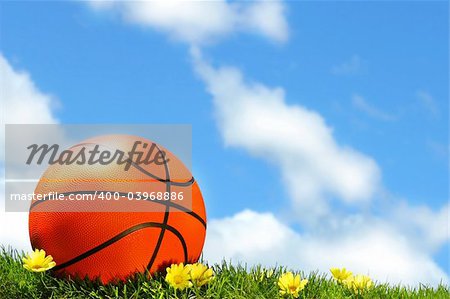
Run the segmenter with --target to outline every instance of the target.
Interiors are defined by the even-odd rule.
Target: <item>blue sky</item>
[[[448,2],[350,2],[287,2],[285,15],[289,28],[289,41],[280,43],[252,33],[234,33],[202,47],[202,55],[215,66],[229,65],[239,69],[247,79],[272,87],[280,86],[284,89],[286,105],[299,105],[320,114],[332,131],[337,144],[357,150],[375,161],[382,173],[382,187],[370,204],[374,214],[387,214],[396,203],[392,198],[400,198],[413,206],[425,206],[436,211],[448,202],[448,97],[448,35]],[[56,98],[53,114],[61,123],[190,123],[193,128],[193,172],[200,184],[205,198],[209,219],[221,219],[248,209],[260,213],[268,212],[275,215],[284,215],[290,206],[289,193],[286,189],[278,166],[238,146],[226,146],[217,121],[217,112],[202,80],[193,68],[193,60],[189,53],[189,45],[147,26],[126,23],[117,12],[98,12],[79,2],[2,2],[1,7],[1,52],[14,69],[26,70],[39,90]],[[448,241],[430,255],[448,275]],[[342,208],[349,213],[356,208],[350,205]],[[302,226],[292,223],[295,230],[303,230]]]

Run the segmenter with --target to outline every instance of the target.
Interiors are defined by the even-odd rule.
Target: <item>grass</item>
[[[231,298],[236,299],[243,298],[280,298],[277,283],[279,276],[287,269],[280,267],[275,268],[271,277],[264,275],[266,269],[259,267],[248,268],[241,266],[233,266],[227,263],[212,266],[216,277],[207,285],[199,289],[175,290],[167,285],[162,275],[157,275],[151,278],[138,274],[126,281],[115,284],[102,285],[97,282],[82,280],[75,281],[55,278],[49,273],[35,273],[29,272],[22,267],[21,254],[12,249],[0,248],[0,298],[10,299],[29,298],[159,298]],[[343,286],[333,281],[329,275],[314,273],[306,275],[300,272],[301,276],[310,279],[304,290],[300,292],[300,298],[431,298],[450,298],[450,291],[449,286],[441,286],[434,288],[423,286],[416,288],[409,288],[384,284],[378,284],[368,291],[361,295],[355,295]]]

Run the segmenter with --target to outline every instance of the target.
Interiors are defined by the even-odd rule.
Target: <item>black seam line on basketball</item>
[[[163,223],[157,243],[153,251],[152,255],[148,264],[147,265],[147,269],[150,271],[155,261],[163,240],[165,232],[165,227],[167,226],[169,215],[170,208],[167,204],[166,206],[166,210],[164,216]],[[170,195],[171,188],[170,177],[170,173],[167,165],[167,161],[168,160],[164,159],[164,166],[166,177],[167,182],[166,183],[166,190]],[[187,249],[183,248],[184,252],[185,259],[185,263],[187,263]],[[161,151],[157,144],[156,147],[157,148],[159,153],[161,153]]]
[[[118,241],[123,238],[132,233],[146,228],[150,228],[154,227],[162,229],[163,225],[162,223],[154,222],[146,222],[134,226],[127,229],[118,234],[110,239],[95,247],[87,251],[68,261],[58,265],[53,268],[53,270],[57,271],[74,264],[86,258],[107,247]],[[177,229],[171,226],[166,224],[165,228],[174,234],[179,240],[183,248],[185,255],[185,259],[187,259],[187,246],[183,236]]]
[[[117,151],[122,154],[123,154],[128,158],[125,161],[129,162],[133,166],[142,173],[155,179],[160,182],[167,183],[167,179],[163,179],[151,173],[143,168],[133,161],[130,157],[125,154],[127,153],[118,149],[114,150]],[[189,186],[193,184],[195,180],[194,181],[194,177],[191,177],[188,181],[184,182],[171,182],[171,185],[178,186]],[[90,143],[81,143],[74,146],[70,148],[73,148],[82,145],[100,145],[105,147],[107,148],[109,147],[102,144]],[[159,147],[156,146],[158,149],[159,151]]]
[[[160,201],[156,200],[154,201],[147,199],[146,201],[170,206],[171,207],[177,209],[190,215],[195,218],[206,228],[207,225],[206,222],[201,216],[185,207],[175,203],[171,201]],[[59,193],[65,197],[70,195],[73,194],[86,194],[105,193],[117,194],[121,197],[125,197],[127,198],[129,197],[129,193],[120,192],[114,191],[75,191],[71,192]],[[30,207],[30,211],[37,205],[43,202],[48,201],[49,196],[45,197],[41,200],[33,202]],[[134,199],[135,197],[136,199],[136,194],[132,193]]]

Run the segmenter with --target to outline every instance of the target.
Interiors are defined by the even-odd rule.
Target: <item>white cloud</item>
[[[387,113],[376,107],[371,104],[365,99],[361,96],[356,94],[352,96],[352,103],[354,107],[372,117],[383,121],[392,121],[396,119],[394,115]]]
[[[266,266],[281,265],[308,272],[318,270],[326,274],[331,266],[346,267],[357,273],[369,274],[375,279],[381,282],[399,283],[411,285],[417,285],[421,283],[429,284],[434,286],[441,282],[448,283],[448,275],[441,270],[427,253],[419,250],[411,244],[409,238],[396,231],[384,221],[358,216],[344,219],[337,228],[329,229],[325,235],[316,232],[298,233],[282,223],[272,213],[259,213],[249,210],[245,210],[231,217],[210,221],[207,236],[204,252],[205,259],[211,262],[219,262],[225,257],[233,262],[245,261],[250,264],[261,264]]]
[[[347,146],[339,145],[334,138],[332,130],[319,114],[299,105],[286,105],[284,90],[280,88],[269,88],[261,84],[245,82],[240,72],[233,68],[214,69],[199,58],[198,51],[193,50],[196,70],[204,81],[213,97],[216,115],[221,132],[227,145],[244,148],[254,155],[266,159],[279,167],[294,204],[306,219],[318,220],[329,213],[329,206],[326,200],[330,194],[348,203],[366,201],[370,199],[378,187],[379,170],[375,162],[369,157]]]
[[[227,146],[244,148],[250,153],[278,165],[298,218],[306,222],[301,233],[296,232],[286,224],[282,223],[271,213],[258,213],[247,210],[228,218],[211,220],[205,250],[205,259],[216,262],[224,258],[251,264],[262,263],[266,265],[280,264],[308,271],[317,270],[326,271],[333,266],[344,266],[361,273],[368,273],[378,280],[415,285],[426,282],[436,286],[441,280],[448,283],[448,275],[433,261],[432,254],[448,240],[448,206],[434,212],[426,207],[412,207],[404,203],[376,217],[367,210],[365,214],[352,215],[338,209],[342,205],[329,203],[328,197],[334,197],[346,204],[352,203],[358,208],[373,196],[380,186],[380,172],[376,163],[369,157],[353,149],[337,143],[330,128],[319,114],[299,105],[288,105],[285,101],[285,94],[282,88],[270,88],[259,83],[246,81],[240,71],[231,67],[214,68],[204,61],[198,49],[192,48],[196,70],[212,95],[219,129]]]
[[[0,245],[5,246],[11,246],[16,249],[20,250],[29,251],[31,247],[28,236],[28,214],[24,212],[4,212],[4,178],[3,173],[0,177],[0,221]]]
[[[4,57],[0,53],[0,95],[2,111],[1,120],[1,124],[40,123],[54,123],[57,121],[53,115],[51,109],[56,101],[49,95],[38,90],[27,72],[19,70],[15,70]],[[4,130],[2,125],[0,138],[2,143],[4,140]]]
[[[338,65],[333,66],[331,69],[331,73],[335,75],[352,75],[360,73],[364,68],[365,66],[365,62],[357,55],[353,55],[350,60],[344,62]]]
[[[411,236],[415,234],[420,234],[421,238],[416,238],[415,248],[422,248],[427,251],[432,252],[439,250],[441,246],[450,240],[450,222],[449,224],[450,211],[448,203],[435,212],[427,206],[423,205],[417,206],[410,206],[406,201],[401,201],[396,204],[396,209],[393,209],[391,217],[396,224],[396,226],[400,228],[406,233]]]
[[[282,2],[275,0],[271,1],[231,2],[223,0],[205,1],[163,0],[159,1],[88,1],[95,10],[117,12],[128,22],[150,27],[169,34],[173,38],[193,44],[203,44],[237,31],[252,32],[256,33],[278,42],[286,41],[288,37],[288,28],[284,14],[285,8]]]
[[[288,26],[284,16],[285,8],[280,1],[263,0],[261,1],[256,1],[245,10],[240,17],[241,21],[240,22],[242,27],[248,27],[252,29],[256,32],[276,41],[286,41],[288,38]]]
[[[51,108],[54,102],[51,96],[41,92],[35,85],[27,72],[14,69],[6,59],[0,53],[0,98],[2,115],[0,140],[2,148],[4,148],[4,124],[25,123],[25,124],[42,123],[54,123],[58,121],[54,116]],[[16,249],[27,250],[30,248],[28,237],[28,213],[4,212],[4,174],[0,173],[0,239],[2,245],[13,245]],[[3,162],[3,149],[2,152],[2,157],[0,161],[0,166]]]

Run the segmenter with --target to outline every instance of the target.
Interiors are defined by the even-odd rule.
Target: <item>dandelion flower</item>
[[[166,268],[167,273],[165,279],[169,284],[170,285],[176,289],[185,289],[185,288],[190,286],[191,282],[190,283],[190,278],[189,271],[190,273],[190,268],[186,266],[182,263],[178,264],[172,264],[171,267]]]
[[[36,250],[28,254],[22,259],[23,263],[23,267],[29,271],[36,272],[43,272],[48,270],[54,267],[56,264],[53,260],[52,256],[50,255],[46,256],[46,252],[45,251],[41,249],[42,250],[34,249]]]
[[[339,269],[341,268],[331,268],[330,271],[331,272],[333,277],[339,282],[342,282],[351,277],[352,277],[352,272],[347,270],[346,271],[346,268]]]
[[[190,265],[185,266],[188,267],[190,271],[189,270],[190,279],[193,285],[200,287],[208,283],[213,277],[213,270],[204,265],[200,263],[197,263]]]
[[[345,286],[350,289],[354,288],[353,287],[353,282],[354,278],[353,276],[349,276],[349,277],[341,281],[340,282]]]
[[[291,272],[286,272],[288,273],[285,273],[280,277],[278,281],[278,285],[280,289],[280,294],[284,296],[288,296],[291,295],[295,298],[298,298],[299,294],[300,291],[304,289],[305,286],[308,282],[308,280],[306,279],[301,280],[300,275],[295,275]]]
[[[352,277],[345,282],[345,285],[350,288],[355,292],[361,292],[367,289],[369,289],[373,286],[373,282],[369,276],[365,275],[357,275]]]

